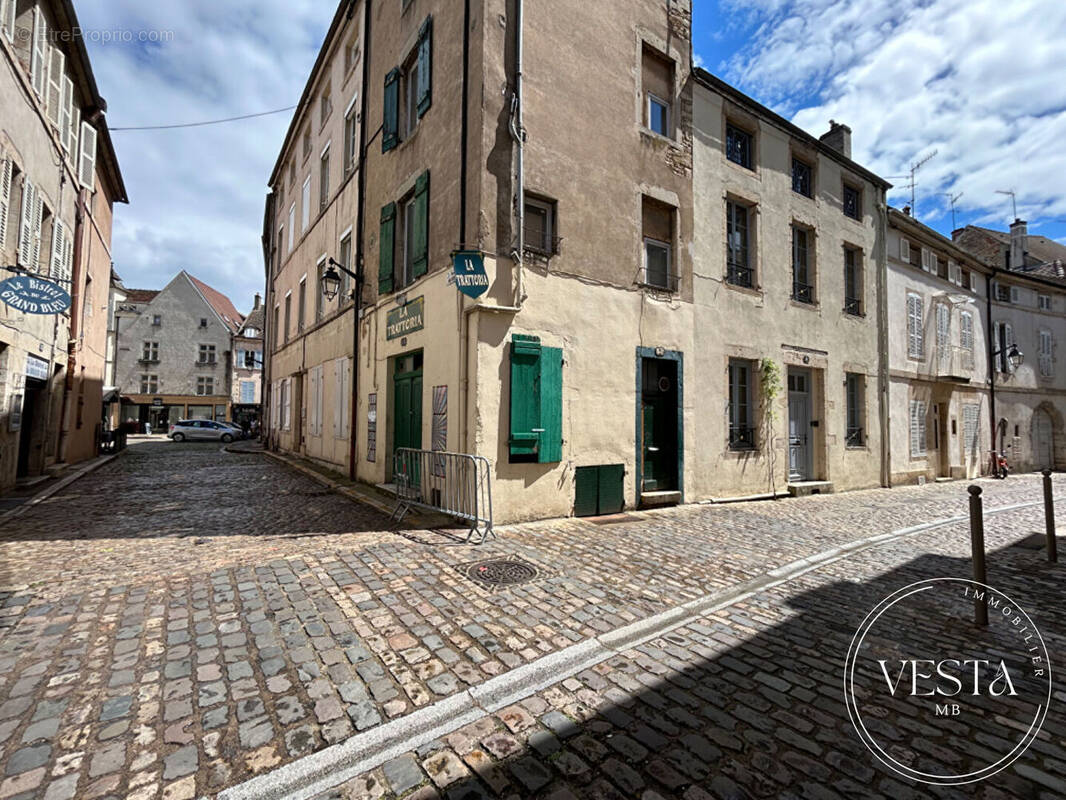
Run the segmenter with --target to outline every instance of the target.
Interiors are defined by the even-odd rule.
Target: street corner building
[[[209,419],[250,423],[259,419],[261,397],[262,347],[262,308],[258,294],[247,318],[238,312],[229,298],[183,270],[161,290],[126,289],[116,314],[116,386],[122,401],[116,423],[134,423],[138,432],[166,433],[174,422],[189,419]]]
[[[109,312],[114,290],[111,249],[113,204],[128,201],[104,114],[108,106],[98,91],[82,38],[71,34],[79,25],[71,2],[0,2],[0,262],[0,279],[46,281],[70,295],[71,304],[59,313],[33,313],[0,302],[0,492],[96,455],[106,423],[105,388],[109,346]]]
[[[519,1],[363,3],[340,3],[269,179],[262,240],[266,270],[264,396],[268,445],[386,489],[415,480],[427,505],[441,506],[453,453],[478,458],[491,479],[496,521],[603,514],[659,505],[845,490],[982,474],[993,403],[985,280],[993,270],[977,255],[887,206],[890,184],[851,159],[851,128],[832,120],[823,136],[813,136],[692,63],[691,4],[628,0],[613,5],[609,17],[586,4],[540,6]],[[921,298],[921,356],[914,338],[915,293]],[[1044,427],[1061,439],[1061,415],[1049,409]],[[399,451],[426,455],[414,472]]]

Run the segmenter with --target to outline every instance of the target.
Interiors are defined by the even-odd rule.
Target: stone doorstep
[[[829,494],[833,493],[833,484],[829,481],[800,481],[796,482],[789,482],[788,487],[789,493],[794,497],[800,497],[809,496],[815,494]]]

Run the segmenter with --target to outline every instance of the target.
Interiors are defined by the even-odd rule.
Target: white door
[[[800,481],[810,479],[810,436],[811,432],[810,413],[809,372],[790,372],[788,376],[788,402],[789,416],[788,420],[789,440],[789,481]]]
[[[1052,445],[1053,439],[1051,419],[1045,411],[1039,409],[1034,412],[1032,420],[1033,463],[1038,469],[1049,468],[1054,468],[1054,461]]]

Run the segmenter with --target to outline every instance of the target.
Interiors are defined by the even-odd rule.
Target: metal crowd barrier
[[[396,450],[393,470],[397,496],[397,505],[391,518],[399,522],[413,507],[438,512],[469,523],[470,529],[466,541],[470,542],[478,534],[478,544],[482,543],[491,535],[494,539],[490,467],[486,457],[457,453],[400,448]]]

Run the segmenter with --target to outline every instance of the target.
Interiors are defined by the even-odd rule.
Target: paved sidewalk
[[[611,525],[574,520],[509,527],[485,547],[458,545],[444,533],[390,530],[383,514],[351,503],[262,456],[228,453],[216,445],[148,441],[0,530],[0,800],[11,796],[189,798],[217,791],[574,644],[802,558],[871,534],[966,512],[963,483],[733,506],[695,507],[632,515],[634,520]],[[460,566],[485,558],[523,559],[539,572],[533,582],[492,591],[461,574]],[[1039,499],[1038,480],[1014,477],[1009,482],[986,482],[988,507]],[[936,533],[965,542],[965,525]],[[1020,512],[1031,528],[1039,523],[1036,512]]]

